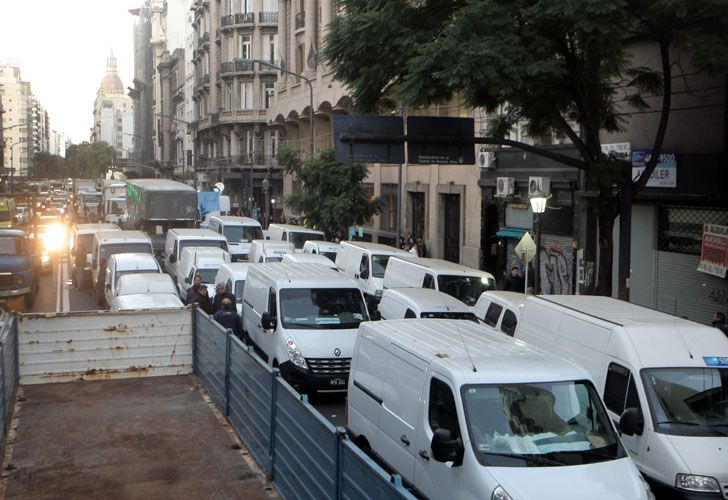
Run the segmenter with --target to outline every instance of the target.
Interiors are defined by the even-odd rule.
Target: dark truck
[[[127,182],[126,200],[127,210],[127,219],[124,225],[126,229],[142,231],[151,238],[155,255],[159,256],[163,255],[166,235],[167,230],[171,228],[194,228],[198,220],[198,199],[196,190],[187,184],[165,179],[132,179]]]
[[[38,288],[38,274],[40,263],[39,254],[35,251],[36,247],[33,239],[29,238],[24,231],[15,229],[0,229],[0,301],[23,297],[26,307],[32,307]]]

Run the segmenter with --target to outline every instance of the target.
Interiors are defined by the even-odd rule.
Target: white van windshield
[[[101,245],[99,252],[99,259],[107,259],[112,255],[123,253],[144,253],[153,254],[153,250],[151,244],[147,243],[143,243],[118,243]]]
[[[289,242],[293,243],[296,249],[302,249],[306,241],[325,241],[324,235],[318,233],[308,232],[289,232]]]
[[[287,288],[280,290],[280,314],[283,327],[293,329],[346,329],[357,328],[362,321],[369,320],[360,290],[356,289],[325,289]]]
[[[654,421],[656,431],[667,434],[691,436],[728,436],[728,368],[709,368],[671,368],[643,370],[641,374]]]
[[[217,275],[218,269],[214,268],[206,268],[202,269],[197,269],[195,274],[200,276],[202,280],[202,283],[209,284],[214,284],[216,275]]]
[[[192,240],[188,239],[189,240],[180,240],[179,249],[180,255],[182,255],[182,250],[187,247],[203,247],[220,248],[227,251],[228,249],[226,241],[209,239]]]
[[[514,467],[578,465],[622,458],[626,455],[614,431],[607,414],[596,391],[589,381],[567,381],[563,382],[498,385],[464,385],[461,390],[470,438],[475,453],[481,465]]]
[[[257,226],[224,226],[223,233],[228,242],[236,243],[245,242],[249,242],[256,239],[264,239],[261,228]]]
[[[457,299],[470,306],[474,306],[482,293],[486,291],[495,289],[495,281],[484,277],[455,275],[441,275],[437,278],[439,291],[443,292]]]

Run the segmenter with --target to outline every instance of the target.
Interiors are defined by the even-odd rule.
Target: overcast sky
[[[127,11],[143,5],[143,0],[0,0],[0,15],[2,19],[0,31],[0,62],[18,61],[22,79],[31,83],[33,91],[49,114],[52,129],[65,133],[76,143],[88,140],[93,120],[93,103],[101,81],[105,75],[106,60],[112,48],[117,61],[117,66],[124,88],[132,86],[133,70],[133,27],[136,18]]]

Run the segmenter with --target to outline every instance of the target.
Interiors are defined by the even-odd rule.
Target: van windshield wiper
[[[490,453],[485,453],[486,456],[492,456],[508,458],[515,459],[519,459],[536,464],[548,466],[564,466],[565,464],[561,462],[548,457],[544,455],[524,455],[512,454]]]

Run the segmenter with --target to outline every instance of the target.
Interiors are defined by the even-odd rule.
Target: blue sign
[[[717,357],[711,356],[703,356],[704,361],[707,366],[720,367],[728,367],[728,356]]]
[[[677,168],[676,153],[673,151],[666,151],[660,153],[657,164],[646,185],[647,187],[666,188],[677,188]],[[637,149],[631,151],[632,175],[632,179],[636,182],[642,174],[646,165],[651,160],[651,150],[641,149]]]

